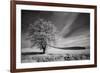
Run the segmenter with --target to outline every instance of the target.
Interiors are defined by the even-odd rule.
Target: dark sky
[[[59,34],[65,36],[63,37],[67,37],[67,36],[72,34],[73,32],[77,32],[81,31],[82,33],[82,31],[87,30],[89,31],[90,23],[90,17],[89,13],[83,13],[69,12],[59,12],[45,11],[36,11],[26,10],[22,10],[21,15],[22,23],[21,21],[22,27],[22,33],[25,33],[26,32],[28,27],[29,27],[29,24],[34,23],[37,19],[42,18],[46,20],[48,20],[52,22],[57,28],[58,31],[60,31]]]
[[[43,18],[44,20],[46,20],[46,21],[48,20],[51,21],[57,29],[57,31],[59,32],[58,35],[59,36],[61,37],[67,39],[67,38],[73,38],[74,40],[70,40],[70,41],[74,41],[75,40],[76,41],[78,40],[80,41],[78,44],[81,44],[81,43],[80,43],[81,41],[80,40],[86,38],[86,39],[88,38],[88,40],[85,40],[81,42],[84,42],[85,44],[89,44],[89,36],[87,36],[85,37],[85,35],[90,35],[90,14],[89,13],[76,13],[76,12],[52,12],[52,11],[31,11],[31,10],[23,10],[21,11],[21,43],[22,43],[22,47],[24,48],[24,47],[29,47],[31,45],[30,41],[28,41],[24,39],[25,38],[25,35],[22,34],[28,32],[27,30],[29,26],[31,23],[34,23],[35,21],[40,18]],[[84,38],[77,38],[77,39],[74,39],[74,37],[76,37],[76,36],[84,36]],[[75,42],[72,42],[75,43]],[[85,43],[88,42],[88,43]],[[83,44],[83,43],[82,44]]]

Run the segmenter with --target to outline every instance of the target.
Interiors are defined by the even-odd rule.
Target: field
[[[22,61],[21,59],[22,63],[38,62],[47,62],[60,61],[65,61],[78,60],[89,60],[90,59],[90,55],[88,54],[39,54],[35,55],[22,55]]]
[[[24,63],[39,62],[48,62],[61,61],[65,61],[80,60],[89,60],[90,58],[90,49],[89,48],[83,49],[75,49],[77,50],[73,49],[60,49],[56,48],[48,47],[48,49],[47,49],[45,54],[42,53],[42,50],[40,50],[36,48],[32,49],[28,48],[24,48],[22,51],[21,56],[21,62]]]

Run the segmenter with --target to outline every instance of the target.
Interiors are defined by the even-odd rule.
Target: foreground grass
[[[90,59],[90,55],[88,54],[39,54],[37,55],[22,55],[21,62],[24,63],[37,62],[47,62],[60,61],[65,61],[78,60],[89,60]]]

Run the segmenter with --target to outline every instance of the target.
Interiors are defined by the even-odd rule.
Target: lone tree
[[[43,49],[43,55],[45,52],[48,44],[56,42],[55,41],[55,28],[53,24],[49,21],[45,21],[44,19],[39,19],[36,21],[32,24],[31,23],[28,31],[29,40],[30,39],[32,43],[32,46],[30,47],[36,46],[41,49]]]

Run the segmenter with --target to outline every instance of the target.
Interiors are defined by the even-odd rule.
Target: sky
[[[21,22],[22,20],[21,25],[22,23],[21,27],[22,41],[22,47],[29,47],[31,43],[28,41],[24,40],[25,36],[24,37],[24,33],[26,33],[28,28],[30,24],[35,22],[37,19],[42,18],[45,20],[48,20],[52,22],[57,29],[58,33],[56,38],[57,40],[57,45],[55,46],[61,46],[59,47],[68,46],[75,46],[80,45],[78,46],[82,45],[89,46],[90,42],[89,44],[90,38],[90,14],[88,13],[84,13],[68,12],[60,12],[44,11],[36,11],[22,10],[21,15]]]

